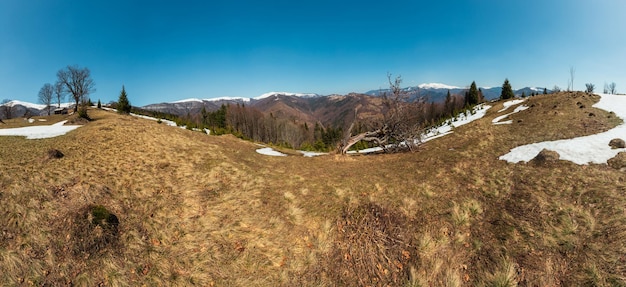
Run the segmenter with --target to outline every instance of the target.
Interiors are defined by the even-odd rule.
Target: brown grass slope
[[[456,129],[454,134],[424,144],[418,153],[350,157],[330,156],[314,158],[265,156],[255,153],[256,145],[227,136],[215,137],[103,111],[89,110],[94,121],[62,137],[39,140],[0,136],[0,285],[155,286],[512,286],[624,286],[626,282],[626,175],[605,165],[580,166],[562,161],[546,165],[510,164],[496,158],[519,144],[598,133],[619,123],[615,116],[591,107],[597,96],[564,93],[530,98],[525,104],[533,107],[512,116],[514,124],[495,126],[490,123],[502,106],[497,102],[484,119]],[[56,148],[66,155],[59,159],[47,159],[47,150]],[[116,216],[117,223],[103,209]]]

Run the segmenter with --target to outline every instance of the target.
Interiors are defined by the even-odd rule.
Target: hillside
[[[543,141],[564,139],[604,132],[622,123],[613,113],[591,107],[600,97],[579,93],[561,93],[533,97],[522,103],[529,108],[509,116],[510,124],[494,125],[492,120],[512,111],[518,104],[503,112],[504,102],[495,102],[484,118],[454,129],[454,133],[424,143],[418,152],[375,156],[325,156],[306,158],[284,149],[291,157],[269,157],[254,152],[260,146],[229,136],[210,136],[142,119],[94,109],[88,112],[94,120],[60,137],[36,140],[0,136],[0,285],[157,286],[161,285],[236,286],[620,286],[626,285],[626,185],[623,172],[602,164],[578,165],[568,161],[511,163],[497,159],[517,146]],[[59,159],[48,157],[49,149],[59,149],[65,156]],[[12,119],[6,127],[29,125],[21,119]],[[50,123],[68,118],[58,115]]]

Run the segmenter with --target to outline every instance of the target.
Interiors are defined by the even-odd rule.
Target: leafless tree
[[[570,67],[569,71],[570,77],[568,81],[568,86],[567,91],[573,91],[574,89],[574,85],[575,69],[574,67]]]
[[[74,112],[78,111],[79,103],[86,100],[87,95],[95,91],[95,83],[90,75],[90,70],[87,68],[80,68],[77,66],[68,66],[64,69],[62,69],[57,72],[57,81],[63,85],[63,90],[73,97],[75,103]]]
[[[38,98],[40,103],[46,105],[46,110],[47,108],[48,115],[50,115],[52,101],[54,90],[53,86],[49,83],[47,83],[43,85],[38,94]]]
[[[363,132],[353,136],[350,134],[355,122],[353,122],[348,130],[347,135],[339,147],[339,151],[344,154],[355,144],[361,141],[365,141],[373,143],[380,147],[386,152],[392,152],[404,150],[412,150],[418,146],[421,142],[421,135],[424,123],[420,116],[423,116],[423,112],[424,100],[418,99],[414,102],[409,102],[409,94],[401,88],[402,78],[399,76],[392,80],[390,73],[388,79],[390,87],[390,92],[383,94],[383,117],[378,123],[374,123],[374,127],[371,131]]]
[[[613,82],[612,83],[608,85],[608,93],[612,94],[616,94],[617,93],[616,88],[616,84],[617,83]]]
[[[595,85],[591,83],[587,83],[586,85],[585,83],[586,89],[585,91],[588,93],[593,93],[595,88]]]
[[[61,106],[61,102],[64,101],[65,97],[64,85],[60,82],[57,81],[54,86],[54,93],[57,101],[58,107],[59,109]]]

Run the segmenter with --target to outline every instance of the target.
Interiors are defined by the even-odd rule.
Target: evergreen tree
[[[506,78],[504,83],[502,87],[502,92],[500,98],[502,100],[510,99],[515,97],[514,93],[510,84],[508,78]]]
[[[128,114],[131,110],[131,106],[126,94],[125,89],[123,85],[118,101],[117,107],[118,113]]]
[[[444,104],[444,114],[445,116],[449,116],[452,112],[453,108],[452,105],[452,100],[450,92],[448,89]]]
[[[473,81],[471,85],[468,93],[466,93],[466,95],[465,102],[466,106],[473,106],[479,103],[479,95],[477,87],[475,81]]]
[[[547,90],[548,89],[544,87],[543,94],[545,94],[543,95],[548,94]]]
[[[100,99],[98,99],[97,106],[98,109],[101,109],[102,107]]]

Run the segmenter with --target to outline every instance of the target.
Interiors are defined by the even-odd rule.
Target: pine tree
[[[101,109],[102,107],[100,99],[98,99],[97,106],[98,109]]]
[[[544,87],[543,93],[544,95],[548,94],[547,90],[548,89]]]
[[[449,116],[452,112],[452,100],[450,92],[448,89],[444,104],[444,112],[445,116]]]
[[[126,114],[130,113],[131,109],[131,106],[126,94],[125,89],[123,85],[119,98],[117,106],[118,113]]]
[[[471,85],[468,93],[466,93],[466,95],[465,102],[466,106],[473,106],[479,103],[479,95],[477,87],[475,81],[473,81]]]
[[[510,84],[508,78],[506,78],[504,83],[502,87],[502,92],[500,98],[502,100],[510,99],[515,97],[514,93]]]

